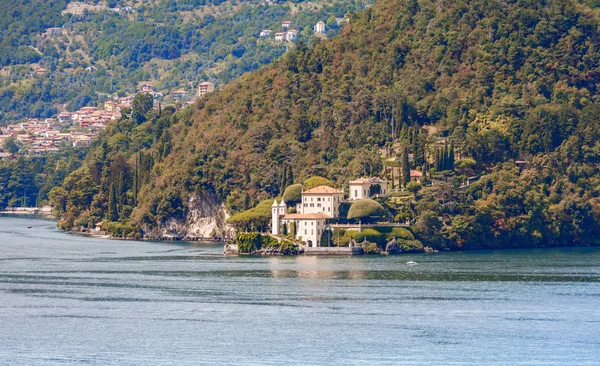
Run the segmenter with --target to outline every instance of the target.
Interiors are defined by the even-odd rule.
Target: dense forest
[[[313,37],[312,27],[319,20],[327,21],[328,32],[331,37],[340,31],[334,16],[342,17],[348,12],[361,10],[368,1],[326,0],[264,3],[256,0],[174,1],[147,1],[135,3],[131,11],[114,11],[116,6],[126,4],[121,1],[85,1],[89,6],[104,6],[92,11],[87,10],[82,13],[60,13],[68,8],[68,1],[37,1],[21,0],[14,3],[4,3],[0,9],[5,16],[0,23],[0,123],[6,123],[26,117],[45,118],[54,116],[65,105],[70,111],[86,105],[97,105],[109,96],[137,93],[139,82],[152,82],[159,90],[167,92],[182,88],[194,93],[199,82],[211,80],[221,86],[245,72],[254,70],[275,60],[285,52],[288,43],[275,42],[272,37],[264,39],[257,36],[262,29],[281,30],[281,21],[288,19],[294,22],[294,28],[300,31],[300,38],[312,43]],[[43,74],[34,73],[39,66],[49,71]],[[46,29],[60,27],[58,31],[49,34]]]
[[[161,227],[169,218],[186,218],[191,196],[214,196],[232,212],[240,212],[265,199],[283,194],[280,179],[283,169],[293,169],[293,183],[300,183],[310,176],[325,176],[341,187],[356,176],[379,175],[392,179],[395,165],[405,164],[403,156],[413,155],[412,167],[426,172],[436,184],[426,187],[412,186],[410,199],[394,202],[396,219],[410,220],[416,238],[435,249],[599,244],[600,218],[599,194],[600,133],[598,89],[600,80],[599,27],[600,13],[595,2],[519,0],[509,1],[483,0],[465,1],[383,0],[352,16],[338,37],[308,46],[301,42],[272,65],[246,74],[184,112],[147,110],[142,118],[116,120],[95,143],[82,168],[72,173],[63,187],[54,189],[55,207],[63,212],[61,226],[67,228],[89,225],[99,220],[117,222],[133,235],[141,235],[151,227]],[[465,176],[480,176],[479,180],[463,188]],[[528,161],[526,166],[514,164],[521,156]]]
[[[49,203],[49,193],[52,188],[63,184],[64,179],[72,172],[80,167],[86,153],[84,150],[65,147],[60,153],[44,157],[20,157],[14,160],[0,160],[0,208],[42,206]]]

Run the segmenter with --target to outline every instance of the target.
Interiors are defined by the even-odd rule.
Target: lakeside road
[[[331,257],[243,257],[222,255],[223,243],[126,241],[90,238],[57,230],[54,222],[23,217],[0,217],[0,360],[0,365],[138,365],[142,364],[163,365],[353,365],[597,365],[600,350],[600,248],[579,248],[456,252],[397,256]],[[419,264],[410,266],[405,263],[412,260]]]

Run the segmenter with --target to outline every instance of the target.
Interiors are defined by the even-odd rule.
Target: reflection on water
[[[593,248],[449,253],[387,257],[253,257],[223,256],[221,244],[134,242],[94,239],[58,232],[53,222],[0,216],[0,365],[98,364],[107,365],[290,364],[487,365],[512,364],[597,365],[600,353],[600,249]],[[405,265],[410,259],[420,263],[415,266]]]

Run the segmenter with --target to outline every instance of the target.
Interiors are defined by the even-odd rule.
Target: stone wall
[[[304,254],[307,255],[360,255],[364,254],[363,247],[310,247],[305,249]]]

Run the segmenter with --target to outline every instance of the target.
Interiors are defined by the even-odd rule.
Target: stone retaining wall
[[[307,255],[364,255],[363,247],[309,247],[305,249],[304,254]]]

